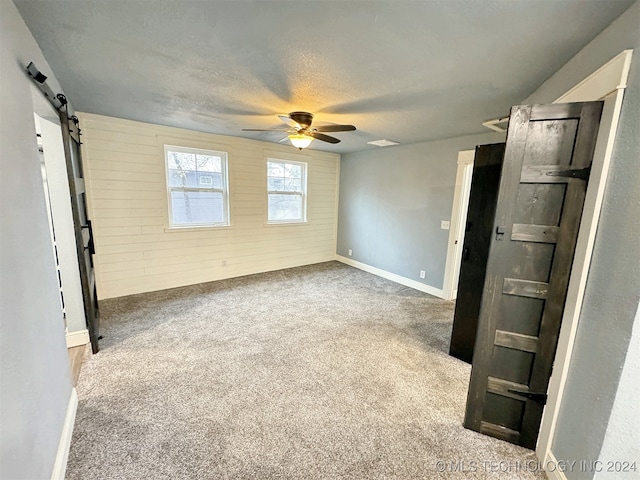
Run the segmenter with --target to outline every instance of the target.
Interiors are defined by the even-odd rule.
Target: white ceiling
[[[343,153],[370,148],[367,141],[385,138],[405,144],[487,131],[481,121],[507,114],[509,107],[520,102],[634,2],[630,0],[559,0],[325,1],[286,1],[252,0],[246,1],[52,0],[14,0],[76,110],[208,132],[278,142],[283,134],[242,132],[241,128],[276,128],[283,125],[275,115],[301,109],[315,113],[314,124],[353,123],[358,131],[334,134],[343,141],[334,146],[316,140],[311,147]]]

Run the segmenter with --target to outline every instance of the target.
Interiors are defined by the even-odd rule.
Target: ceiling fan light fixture
[[[291,134],[287,136],[291,142],[293,146],[301,150],[308,147],[314,139],[314,137],[308,135],[300,134]]]

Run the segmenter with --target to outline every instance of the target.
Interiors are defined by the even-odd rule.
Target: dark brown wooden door
[[[99,314],[93,260],[92,256],[95,252],[93,238],[92,224],[87,214],[86,194],[80,147],[80,131],[76,117],[69,118],[66,108],[66,100],[63,96],[64,106],[60,111],[60,115],[70,192],[73,218],[76,238],[76,242],[83,296],[85,315],[93,353],[97,353],[99,349]]]
[[[465,427],[529,448],[535,448],[556,348],[588,179],[602,108],[602,102],[563,104],[512,107],[511,112],[497,206],[485,281],[465,419]]]
[[[487,265],[495,215],[505,143],[476,146],[464,241],[450,349],[450,355],[469,363],[472,361]]]

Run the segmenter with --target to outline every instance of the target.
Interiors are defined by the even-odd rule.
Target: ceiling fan
[[[298,112],[289,113],[288,115],[278,115],[281,121],[286,124],[289,128],[273,129],[243,129],[243,131],[275,131],[286,132],[289,134],[282,141],[289,139],[293,145],[301,150],[309,146],[314,139],[334,144],[340,143],[340,139],[327,135],[321,132],[336,132],[353,131],[357,128],[352,125],[329,125],[312,127],[313,114],[306,112]]]

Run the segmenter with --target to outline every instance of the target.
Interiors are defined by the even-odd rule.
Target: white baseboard
[[[66,333],[66,340],[67,348],[70,348],[82,345],[85,345],[90,342],[88,330],[83,330],[71,332]]]
[[[555,456],[551,451],[548,451],[546,457],[544,461],[545,473],[548,479],[549,480],[568,480],[566,476],[563,471],[558,468],[558,461]]]
[[[335,260],[367,272],[412,288],[440,298],[444,298],[443,290],[419,282],[366,264],[362,263],[340,255],[336,255]]]
[[[73,387],[68,405],[62,432],[61,435],[52,475],[51,476],[51,480],[64,480],[65,476],[68,457],[72,436],[78,403],[78,399],[76,389]]]

